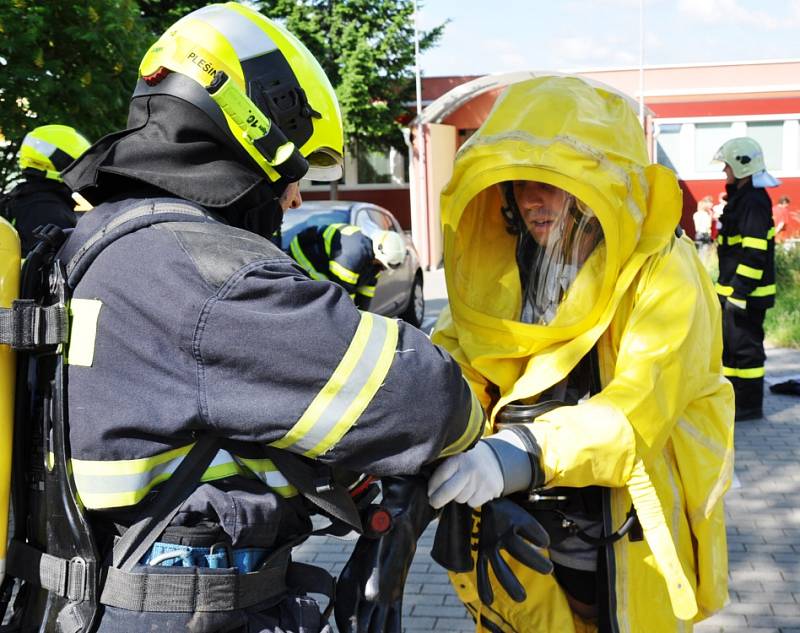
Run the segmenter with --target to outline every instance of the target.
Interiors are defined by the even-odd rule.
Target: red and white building
[[[715,151],[725,140],[738,136],[752,136],[762,145],[768,170],[784,184],[769,191],[774,203],[784,194],[791,199],[790,209],[800,210],[800,59],[721,64],[702,64],[574,71],[588,80],[600,82],[629,97],[634,110],[641,106],[652,159],[676,170],[684,193],[683,226],[692,234],[691,217],[699,200],[709,194],[715,199],[725,186],[721,166],[710,162]],[[551,72],[541,71],[482,76],[423,78],[423,115],[411,124],[409,139],[409,170],[405,177],[404,156],[395,151],[389,156],[373,155],[350,160],[344,184],[339,186],[339,198],[372,201],[393,211],[405,228],[412,228],[415,243],[426,266],[437,266],[441,259],[439,195],[450,176],[455,152],[483,122],[496,99],[508,84]],[[303,193],[308,199],[328,196],[328,187],[314,187]],[[420,129],[426,141],[421,156],[416,138]],[[381,183],[365,182],[380,172]]]

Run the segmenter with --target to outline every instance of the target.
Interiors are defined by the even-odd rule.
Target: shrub
[[[775,252],[776,276],[776,302],[774,307],[767,311],[765,322],[765,332],[767,340],[774,345],[789,347],[800,347],[800,248],[777,245]]]

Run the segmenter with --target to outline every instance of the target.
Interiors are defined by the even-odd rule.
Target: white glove
[[[534,475],[529,454],[525,442],[513,431],[504,429],[489,438],[480,440],[471,450],[448,458],[436,469],[429,481],[428,490],[431,505],[435,508],[440,508],[452,501],[474,507],[478,507],[491,500],[529,487]]]
[[[501,495],[504,487],[504,480],[501,468],[493,450],[481,439],[472,450],[447,458],[436,470],[428,483],[428,493],[431,505],[435,508],[439,508],[454,500],[458,503],[466,503],[472,507],[477,507]]]

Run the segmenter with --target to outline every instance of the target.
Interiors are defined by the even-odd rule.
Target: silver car
[[[394,231],[402,235],[406,243],[406,255],[403,263],[397,268],[383,271],[378,280],[375,295],[370,304],[370,311],[389,317],[399,317],[416,327],[421,325],[424,315],[423,277],[418,255],[410,238],[403,230],[394,216],[386,209],[370,203],[337,200],[333,201],[306,201],[298,209],[290,209],[285,212],[282,227],[282,248],[287,251],[292,238],[308,226],[323,226],[335,223],[356,224],[369,238],[378,230]]]

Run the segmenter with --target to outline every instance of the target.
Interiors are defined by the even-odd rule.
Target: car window
[[[366,235],[371,237],[377,230],[382,230],[382,226],[376,223],[367,208],[363,208],[357,212],[355,219],[355,223]]]
[[[305,207],[301,206],[300,208],[287,210],[284,215],[283,222],[281,226],[282,248],[287,249],[290,241],[299,232],[310,226],[322,226],[337,223],[349,223],[349,211],[346,209],[319,209],[312,207]]]
[[[364,207],[356,215],[355,223],[369,236],[379,230],[385,230],[398,231],[399,224],[387,213],[375,208],[369,207]]]
[[[386,230],[394,231],[399,233],[403,233],[402,229],[398,221],[390,214],[382,211],[378,211],[381,215],[386,225]]]

